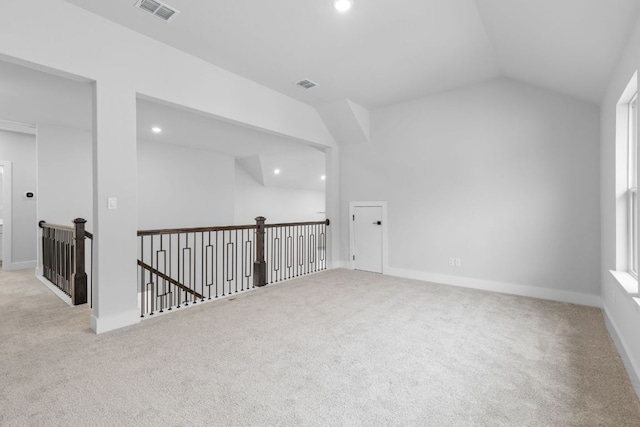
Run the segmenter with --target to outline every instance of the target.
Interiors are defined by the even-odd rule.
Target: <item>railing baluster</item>
[[[219,284],[218,275],[219,270],[218,267],[218,243],[219,231],[215,231],[216,235],[215,256],[215,288],[216,290],[215,294],[215,298],[219,298],[218,289],[218,282]]]
[[[241,277],[242,277],[241,270],[241,265],[239,253],[240,253],[242,244],[238,241],[238,230],[235,231],[234,252],[234,269],[235,275],[234,279],[235,289],[235,293],[239,293],[238,286],[238,282],[242,280]]]
[[[154,315],[156,299],[156,294],[155,292],[156,288],[155,284],[158,279],[157,275],[154,282],[154,276],[152,272],[150,275],[150,281],[149,283],[151,287],[151,298],[150,303],[151,311],[150,315]],[[152,268],[153,266],[154,241],[155,236],[151,236],[150,249],[150,259],[149,261]]]
[[[227,250],[226,241],[225,231],[222,231],[222,242],[223,246],[222,255],[222,280],[223,278],[222,285],[222,294],[223,298],[226,295],[225,290],[225,286],[227,282],[226,261],[226,254]]]
[[[169,234],[165,236],[167,240],[168,252],[167,269],[169,277],[174,277],[173,273],[174,269],[174,258],[173,253],[175,253],[175,242],[174,235]],[[170,302],[168,310],[172,310],[178,303],[178,293],[179,289],[177,289],[173,282],[169,281],[168,285],[169,293],[169,302]]]
[[[181,235],[179,232],[177,235],[177,275],[179,279],[181,276],[181,266],[180,262],[181,258],[181,244],[180,239]],[[182,297],[181,295],[182,291],[182,287],[177,290],[178,297],[177,298],[177,308],[181,307],[181,303]]]
[[[203,295],[202,301],[204,301],[204,288],[206,280],[205,276],[206,260],[206,252],[204,244],[204,233],[202,233],[201,240],[201,295]]]

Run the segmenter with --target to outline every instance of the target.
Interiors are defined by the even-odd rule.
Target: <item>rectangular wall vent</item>
[[[155,16],[167,22],[168,22],[173,18],[179,13],[176,9],[170,7],[165,4],[155,0],[138,0],[134,5],[134,6]]]
[[[306,79],[296,82],[296,85],[300,86],[306,89],[309,89],[314,87],[318,85],[314,82],[307,79]]]

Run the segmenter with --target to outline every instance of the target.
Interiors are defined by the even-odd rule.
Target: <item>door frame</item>
[[[355,246],[355,234],[353,216],[356,207],[380,207],[382,212],[382,274],[384,274],[388,269],[388,226],[387,205],[387,201],[358,201],[354,202],[349,202],[349,214],[348,218],[349,228],[349,259],[348,264],[352,270],[355,270],[354,252]]]
[[[3,215],[2,258],[2,270],[12,270],[12,255],[11,251],[12,233],[12,161],[0,160],[0,164],[3,168],[3,186],[2,190],[3,206]]]

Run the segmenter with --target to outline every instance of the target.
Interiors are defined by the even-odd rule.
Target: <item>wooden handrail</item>
[[[237,225],[221,226],[203,227],[183,228],[161,229],[157,229],[139,230],[137,233],[138,236],[143,236],[165,234],[175,234],[186,233],[203,232],[226,231],[253,229],[257,228],[257,224],[251,224],[249,225]],[[270,228],[286,226],[320,225],[329,225],[330,223],[329,219],[321,221],[301,222],[270,224],[264,224],[265,228]]]
[[[256,227],[255,223],[254,225],[247,225],[225,226],[204,227],[184,228],[165,229],[161,229],[139,230],[137,233],[138,236],[154,235],[165,234],[177,234],[182,233],[224,231],[232,230],[255,229]]]
[[[265,228],[283,227],[286,226],[294,226],[315,225],[330,225],[330,223],[329,219],[325,219],[327,220],[319,221],[303,222],[287,223],[269,224],[265,224]]]
[[[170,277],[145,263],[138,259],[138,265],[148,271],[169,282],[183,290],[197,297],[197,298],[204,299],[202,295],[187,287]]]
[[[64,230],[69,231],[75,231],[74,227],[48,223],[46,221],[42,220],[38,223],[38,224],[40,228],[48,228]],[[88,238],[92,240],[94,235],[90,232],[85,230],[84,235]]]
[[[48,223],[46,221],[42,220],[38,222],[38,224],[40,228],[48,228],[69,231],[73,232],[75,229],[74,227],[70,226],[61,225]]]

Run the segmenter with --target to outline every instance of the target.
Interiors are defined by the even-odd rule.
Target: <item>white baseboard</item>
[[[596,307],[602,307],[601,299],[599,295],[595,295],[522,285],[479,279],[433,273],[390,267],[385,267],[384,274],[399,277],[449,285],[517,295],[542,299],[551,300]]]
[[[135,309],[129,311],[108,316],[103,316],[97,317],[92,312],[90,328],[97,334],[99,334],[139,323],[141,321],[139,309]]]
[[[35,260],[31,261],[15,262],[11,262],[9,265],[3,267],[6,270],[16,270],[31,269],[35,269],[37,264]]]
[[[640,398],[640,369],[629,356],[630,353],[627,345],[616,324],[609,314],[609,310],[604,301],[602,305],[606,327],[620,355],[633,387],[639,398]]]
[[[43,276],[36,273],[36,278],[41,282],[53,293],[70,306],[73,307],[72,301],[70,297],[63,292]]]
[[[326,268],[329,269],[352,269],[350,263],[348,262],[338,261],[334,261],[330,263],[330,265]]]

